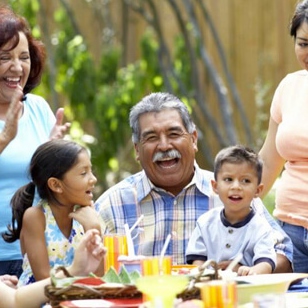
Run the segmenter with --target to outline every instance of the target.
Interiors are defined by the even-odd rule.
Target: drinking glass
[[[103,236],[104,244],[104,245],[107,249],[107,252],[105,258],[105,272],[107,272],[112,265],[118,273],[120,269],[120,263],[117,258],[121,255],[127,255],[128,251],[127,244],[127,240],[126,235],[122,234],[107,234]]]
[[[170,275],[171,274],[172,264],[172,257],[170,256],[165,256],[162,258],[159,256],[155,256],[151,257],[145,257],[145,258],[141,260],[141,274],[144,276],[153,275],[166,274]]]
[[[149,276],[143,276],[137,279],[135,283],[137,287],[147,298],[151,304],[151,308],[170,308],[174,306],[174,301],[177,294],[181,292],[187,287],[188,283],[188,277],[184,275],[151,275]]]
[[[211,280],[213,281],[206,282],[200,286],[201,292],[201,297],[205,308],[232,308],[237,307],[237,297],[236,282],[227,280]]]

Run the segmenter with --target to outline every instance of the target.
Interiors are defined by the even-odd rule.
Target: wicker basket
[[[195,299],[201,299],[201,293],[199,288],[195,286],[195,283],[207,281],[211,280],[215,280],[219,279],[218,270],[218,264],[213,260],[209,260],[199,267],[199,274],[192,279],[186,289],[177,295],[177,298],[181,299],[184,301]],[[204,270],[209,267],[211,267],[214,269],[214,273],[206,276],[203,276]]]
[[[76,283],[75,285],[74,283],[66,287],[56,287],[53,285],[47,285],[45,288],[45,295],[49,300],[49,304],[54,308],[60,308],[60,302],[67,300],[92,299],[106,299],[111,298],[115,299],[120,298],[142,298],[142,293],[137,289],[135,285],[131,285],[113,284],[108,283],[97,286],[92,286],[81,284]],[[65,268],[59,267],[67,277],[71,277]]]

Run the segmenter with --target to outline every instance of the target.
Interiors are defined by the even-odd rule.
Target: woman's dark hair
[[[23,216],[27,208],[31,207],[33,203],[36,188],[40,198],[48,200],[56,200],[51,189],[48,187],[48,179],[52,177],[59,179],[63,179],[64,175],[68,171],[77,163],[79,154],[87,149],[74,142],[61,139],[55,139],[47,142],[39,146],[33,155],[30,164],[29,171],[32,181],[26,185],[18,189],[11,199],[12,213],[12,223],[8,227],[8,231],[2,234],[2,236],[6,242],[13,242],[19,238],[22,225]]]
[[[24,94],[28,93],[33,89],[40,83],[43,70],[45,62],[46,55],[45,48],[42,42],[35,39],[32,35],[31,30],[26,19],[16,14],[7,6],[0,6],[0,49],[11,40],[13,44],[9,50],[12,50],[18,45],[19,41],[19,32],[23,32],[27,39],[29,47],[29,51],[31,63],[30,73],[28,79],[24,88]]]
[[[296,38],[296,33],[299,27],[305,22],[308,24],[308,0],[304,0],[304,1],[299,2],[296,7],[295,11],[290,23],[290,35]]]

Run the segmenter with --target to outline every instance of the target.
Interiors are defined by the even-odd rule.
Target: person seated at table
[[[174,234],[167,249],[166,254],[172,256],[174,264],[184,264],[187,245],[199,217],[213,206],[222,206],[221,201],[212,193],[211,181],[213,177],[213,172],[201,169],[194,158],[198,148],[197,143],[198,135],[196,127],[190,116],[187,108],[181,100],[172,94],[159,92],[147,95],[131,109],[129,119],[136,156],[141,165],[143,170],[126,178],[103,193],[95,203],[95,207],[102,217],[102,233],[109,233],[124,232],[124,224],[128,223],[130,229],[140,216],[145,215],[138,227],[134,229],[133,233],[135,253],[139,255],[156,256],[160,254],[168,234]],[[254,210],[267,219],[272,227],[277,243],[275,247],[277,258],[276,272],[292,272],[292,244],[289,238],[267,211],[261,200],[257,198],[253,205]],[[218,265],[224,269],[231,261],[225,260]]]
[[[92,171],[92,166],[87,149],[75,142],[61,139],[56,139],[44,143],[37,148],[31,159],[29,170],[31,182],[17,190],[11,201],[13,216],[12,222],[7,231],[3,236],[6,241],[11,242],[19,239],[23,256],[23,272],[19,278],[18,287],[49,277],[51,268],[62,265],[66,266],[70,265],[73,259],[75,247],[86,230],[96,228],[100,231],[100,222],[96,211],[93,206],[93,191],[97,180]],[[37,205],[34,204],[36,190],[41,199]],[[96,274],[103,274],[103,263],[101,268]]]
[[[90,229],[85,233],[76,249],[73,261],[71,265],[66,270],[73,276],[86,276],[95,271],[101,263],[106,252],[105,246],[104,248],[101,237],[98,230]],[[45,295],[44,290],[47,285],[51,284],[51,278],[47,278],[45,279],[27,286],[23,286],[17,289],[12,288],[5,284],[4,282],[0,281],[0,308],[38,308],[48,301]],[[62,272],[58,272],[55,277],[62,278]]]
[[[214,166],[214,180],[211,181],[214,192],[217,193],[224,206],[223,208],[214,208],[200,216],[197,221],[196,227],[193,232],[188,243],[186,254],[187,264],[201,265],[207,260],[213,260],[217,262],[224,260],[233,260],[240,253],[242,254],[241,265],[236,270],[239,276],[272,273],[276,265],[276,256],[274,248],[275,243],[272,234],[272,229],[266,219],[257,213],[251,205],[261,192],[263,188],[261,181],[263,164],[261,160],[253,150],[241,145],[234,145],[221,150],[216,156]]]

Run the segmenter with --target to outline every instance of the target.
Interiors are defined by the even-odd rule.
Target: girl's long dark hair
[[[56,200],[52,191],[48,185],[48,179],[51,177],[62,179],[66,172],[72,168],[77,163],[80,152],[87,150],[80,145],[74,142],[60,139],[49,141],[39,146],[33,155],[30,164],[29,172],[32,180],[31,182],[17,190],[11,200],[12,214],[12,219],[11,224],[7,226],[8,230],[2,234],[3,239],[7,242],[11,243],[19,239],[22,226],[23,215],[28,208],[32,206],[35,194],[35,189],[37,189],[38,194],[41,199],[50,200]]]
[[[7,226],[8,231],[2,234],[3,239],[7,242],[11,243],[18,239],[20,235],[20,233],[22,226],[22,221],[24,213],[26,209],[32,206],[35,193],[35,186],[33,182],[31,182],[26,185],[18,189],[14,195],[11,200],[12,212],[12,224]],[[14,226],[17,224],[16,229]]]

